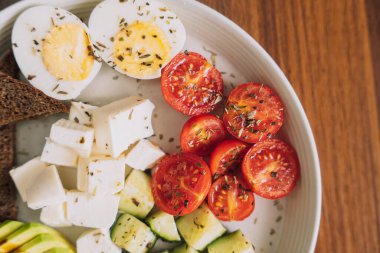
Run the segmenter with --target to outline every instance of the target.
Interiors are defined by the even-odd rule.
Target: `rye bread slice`
[[[13,123],[23,119],[28,119],[41,116],[46,116],[60,112],[67,112],[68,108],[61,102],[47,96],[40,91],[36,89],[31,85],[16,79],[18,74],[18,67],[11,51],[0,61],[0,222],[9,219],[17,219],[17,213],[18,213],[16,188],[9,174],[14,162],[14,138],[15,128]]]
[[[9,219],[17,219],[18,208],[16,202],[16,189],[12,180],[9,174],[9,170],[12,168],[14,161],[14,147],[15,129],[14,125],[9,125],[5,126],[0,126],[0,222]],[[12,51],[9,51],[0,62],[0,71],[5,73],[17,79],[18,73],[18,67],[14,57]]]
[[[17,192],[13,182],[9,174],[9,170],[12,168],[5,168],[0,171],[0,222],[2,222],[6,220],[16,220],[18,215],[17,196]]]
[[[0,126],[0,168],[12,167],[12,166],[14,162],[14,139],[15,129],[13,125],[7,125],[5,126]]]
[[[0,72],[0,126],[16,122],[22,120],[51,115],[62,112],[68,112],[69,108],[63,103],[46,95],[41,91],[35,88],[31,85],[16,79],[15,79],[4,73]]]
[[[14,78],[17,78],[18,76],[18,70],[19,70],[15,59],[12,51],[10,50],[11,51],[7,52],[0,62],[0,72],[2,72]]]
[[[7,219],[17,219],[17,215],[18,209],[16,202],[16,190],[13,182],[9,174],[10,169],[11,169],[14,162],[14,125],[7,125],[5,126],[0,126],[0,222],[1,222]]]

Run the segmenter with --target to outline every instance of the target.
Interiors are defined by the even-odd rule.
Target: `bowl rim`
[[[207,5],[195,0],[180,0],[183,2],[196,8],[202,9],[214,18],[221,22],[230,29],[235,30],[244,41],[249,43],[252,47],[260,56],[270,70],[277,74],[283,84],[284,84],[297,108],[297,112],[305,128],[305,133],[309,142],[310,147],[312,151],[312,155],[313,171],[315,176],[316,186],[316,198],[315,200],[317,208],[313,223],[314,223],[312,237],[309,246],[309,252],[313,252],[316,246],[320,225],[322,205],[322,183],[319,158],[313,133],[309,122],[305,112],[301,103],[291,84],[283,72],[274,60],[264,48],[247,32],[237,24],[227,17]],[[3,20],[2,17],[6,17],[27,6],[35,4],[47,4],[51,3],[58,4],[69,3],[65,0],[22,0],[7,7],[0,11],[0,20],[2,24],[0,28],[4,27],[6,25],[7,19]],[[100,2],[100,0],[78,0],[74,2],[77,4],[95,2]],[[166,2],[174,1],[176,0],[160,0]]]

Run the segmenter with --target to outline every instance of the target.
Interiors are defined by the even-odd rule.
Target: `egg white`
[[[115,60],[113,56],[113,38],[119,31],[120,22],[124,22],[131,24],[140,21],[150,22],[162,29],[169,41],[171,48],[169,58],[165,65],[177,54],[182,50],[185,43],[186,37],[185,27],[176,14],[171,11],[167,6],[160,2],[155,0],[106,0],[97,5],[91,13],[89,21],[89,29],[95,45],[103,45],[95,47],[98,55],[110,66],[121,73],[135,78],[144,79],[152,79],[160,77],[163,66],[151,75],[142,76],[136,76],[121,69],[114,64]]]
[[[17,18],[12,31],[12,46],[16,61],[22,73],[25,77],[33,86],[42,91],[49,96],[61,100],[66,100],[76,98],[81,92],[95,78],[101,67],[101,62],[95,59],[91,70],[89,74],[84,80],[76,81],[56,80],[58,79],[49,73],[42,60],[41,49],[42,45],[41,41],[51,29],[52,25],[58,26],[69,23],[79,25],[89,34],[87,26],[77,17],[73,14],[63,9],[50,6],[37,6],[26,10]],[[89,38],[90,42],[91,45],[91,38]]]

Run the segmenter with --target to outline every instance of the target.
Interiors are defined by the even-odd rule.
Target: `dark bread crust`
[[[17,219],[17,215],[18,209],[16,201],[16,190],[13,182],[9,174],[10,169],[11,169],[14,162],[14,125],[7,125],[5,126],[0,126],[0,222],[9,219]]]
[[[9,219],[13,220],[17,219],[18,210],[16,189],[12,179],[8,174],[14,163],[14,140],[15,128],[13,124],[18,121],[42,116],[46,116],[62,112],[68,112],[69,108],[61,102],[46,95],[42,92],[31,85],[23,82],[17,79],[18,73],[18,67],[11,51],[0,61],[0,222]]]
[[[22,120],[51,115],[62,112],[68,112],[69,108],[63,103],[46,95],[41,91],[28,84],[13,78],[4,73],[0,72],[0,126],[16,122]]]
[[[14,77],[12,78],[17,78],[18,76],[18,70],[19,70],[15,59],[12,51],[8,51],[10,52],[6,53],[2,60],[0,62],[0,72],[2,72],[8,75]]]
[[[17,220],[18,213],[17,198],[17,194],[16,189],[12,180],[9,174],[9,170],[12,168],[5,168],[0,171],[0,178],[1,176],[0,183],[0,222],[2,222],[6,220]]]
[[[4,126],[0,126],[0,168],[3,168],[12,167],[12,166],[14,162],[14,143],[15,127],[12,125],[8,125]],[[0,180],[1,182],[1,177]]]
[[[0,126],[0,222],[9,219],[17,220],[18,206],[17,208],[16,197],[17,199],[16,190],[14,184],[9,174],[9,172],[13,165],[14,161],[14,141],[15,127],[12,125],[5,126]],[[9,51],[0,62],[0,71],[5,73],[15,78],[18,76],[18,68],[12,52],[13,51]]]

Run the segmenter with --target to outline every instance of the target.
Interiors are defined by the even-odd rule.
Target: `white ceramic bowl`
[[[237,84],[247,81],[254,81],[266,83],[275,89],[282,99],[286,107],[286,120],[280,135],[294,146],[298,153],[301,166],[301,179],[296,188],[289,196],[279,202],[270,201],[257,198],[256,209],[253,215],[244,222],[224,223],[230,230],[241,228],[256,246],[257,252],[302,253],[314,251],[319,227],[321,207],[321,181],[319,163],[315,144],[310,126],[301,104],[290,83],[274,61],[258,43],[237,25],[217,12],[198,2],[191,0],[165,0],[171,9],[175,11],[184,23],[188,36],[186,48],[210,56],[209,49],[218,53],[216,66],[219,70],[227,72],[224,76],[227,90],[231,90],[230,83]],[[173,110],[164,102],[161,96],[158,80],[137,83],[135,80],[120,75],[104,65],[100,74],[92,84],[81,94],[80,99],[99,105],[127,95],[140,94],[151,99],[157,106],[156,114],[159,116],[153,121],[157,135],[164,134],[164,138],[155,138],[158,143],[168,152],[176,151],[177,142],[181,126],[186,118]],[[93,8],[99,1],[95,0],[29,0],[20,2],[0,12],[0,53],[3,53],[10,48],[10,35],[12,24],[19,13],[29,7],[41,4],[49,4],[64,8],[86,19]],[[44,140],[44,136],[48,135],[50,125],[58,116],[48,119],[24,122],[18,125],[17,136],[18,163],[21,163],[41,152]],[[24,204],[20,203],[20,219],[27,220],[38,220],[38,213],[27,210]],[[73,240],[82,230],[69,228],[62,231]],[[69,177],[68,184],[74,172],[65,170],[62,177]],[[175,141],[168,141],[169,136],[175,137]]]

